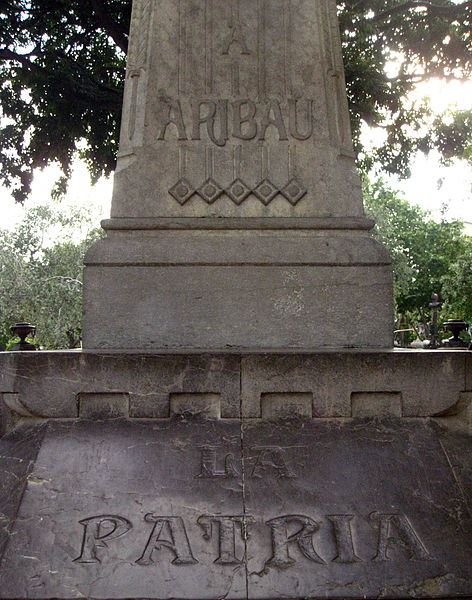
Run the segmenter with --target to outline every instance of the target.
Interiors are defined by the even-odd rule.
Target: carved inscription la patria
[[[427,561],[433,559],[408,516],[400,512],[390,513],[373,511],[365,516],[347,513],[318,516],[299,514],[276,515],[264,522],[270,541],[264,559],[264,567],[283,569],[289,568],[303,561],[307,564],[327,565],[331,563],[350,565],[360,562],[391,562],[399,549],[407,560]],[[75,562],[83,565],[100,563],[108,560],[109,550],[119,554],[120,545],[132,543],[136,550],[135,565],[146,567],[166,560],[177,566],[196,565],[201,561],[193,548],[195,539],[189,534],[190,524],[180,515],[165,515],[149,511],[143,519],[148,526],[146,533],[133,536],[134,527],[133,518],[116,514],[103,514],[84,518],[78,523],[83,527],[81,547]],[[247,514],[236,515],[202,514],[191,524],[194,532],[197,525],[204,540],[217,549],[212,561],[216,564],[230,567],[244,564],[244,547],[251,535],[258,535],[253,527],[259,522],[255,515]],[[249,448],[249,455],[245,463],[246,478],[263,480],[270,491],[272,481],[297,479],[299,475],[292,465],[299,447],[255,446]],[[234,453],[214,444],[199,447],[201,468],[196,478],[217,482],[239,478],[242,474]],[[377,531],[369,554],[362,554],[356,546],[356,538],[364,526]],[[319,545],[320,534],[336,550],[329,555],[323,549],[327,544]]]

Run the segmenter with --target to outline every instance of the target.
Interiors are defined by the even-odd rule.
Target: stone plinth
[[[464,351],[392,351],[388,352],[358,351],[312,353],[269,353],[252,354],[226,353],[150,354],[134,353],[87,353],[72,352],[0,353],[0,389],[4,402],[4,432],[16,415],[41,419],[74,419],[87,412],[99,401],[121,415],[133,419],[168,419],[173,413],[173,405],[194,398],[204,406],[209,405],[212,414],[229,419],[243,417],[250,419],[279,415],[279,407],[294,406],[295,412],[315,418],[383,417],[427,418],[439,415],[452,415],[466,410],[472,391],[472,356]]]
[[[237,231],[168,231],[130,232],[114,231],[88,253],[84,284],[84,338],[86,347],[94,349],[148,350],[177,349],[273,349],[296,348],[389,347],[393,333],[390,267],[378,264],[381,255],[388,263],[388,256],[366,233],[334,231]]]
[[[0,597],[5,599],[96,598],[204,599],[343,598],[450,598],[472,596],[472,467],[470,450],[472,429],[472,358],[467,352],[357,352],[306,354],[227,354],[109,355],[77,352],[0,354],[0,470]]]
[[[360,180],[354,164],[335,0],[233,0],[223,3],[216,0],[134,0],[120,146],[110,219],[103,224],[109,235],[87,254],[84,287],[84,347],[97,350],[240,349],[388,348],[392,345],[392,282],[389,256],[368,235],[373,223],[364,217]]]

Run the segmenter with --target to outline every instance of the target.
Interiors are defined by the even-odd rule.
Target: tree
[[[113,170],[116,155],[131,0],[0,0],[0,69],[2,117],[0,136],[0,178],[12,188],[16,199],[21,202],[29,194],[33,169],[57,161],[62,167],[65,177],[58,182],[57,195],[64,191],[73,157],[77,154],[86,161],[94,179]],[[355,144],[361,165],[369,168],[374,162],[391,172],[407,175],[409,159],[415,151],[438,148],[446,160],[457,156],[472,161],[472,112],[466,111],[448,115],[447,119],[433,116],[427,103],[412,103],[407,97],[417,83],[432,77],[459,79],[470,77],[472,69],[472,0],[338,0],[347,82]],[[360,131],[362,122],[385,129],[386,139],[381,148],[369,155],[361,150]],[[393,61],[398,65],[395,76],[387,76],[386,65]]]
[[[433,291],[439,294],[443,302],[442,317],[472,319],[472,239],[463,233],[463,224],[458,220],[448,221],[444,219],[438,222],[434,221],[427,212],[408,202],[381,180],[373,182],[364,179],[364,193],[367,212],[376,222],[373,234],[390,252],[393,262],[396,320],[399,327],[413,326],[418,320],[426,326],[430,318],[429,305]]]
[[[446,307],[450,312],[453,317],[457,316],[468,321],[469,325],[472,325],[472,242],[470,242],[454,264],[450,267],[449,272],[443,277],[443,291],[446,301]]]
[[[472,47],[472,0],[435,0],[431,1],[411,0],[348,0],[339,2],[341,29],[344,34],[344,58],[354,140],[362,166],[369,168],[376,163],[388,172],[408,177],[410,157],[419,150],[427,152],[434,148],[438,149],[445,161],[455,157],[472,161],[472,111],[449,112],[444,115],[434,115],[427,100],[411,101],[411,94],[416,85],[431,78],[443,78],[449,80],[464,80],[470,78],[472,71],[471,51]],[[385,129],[385,140],[381,147],[369,156],[363,154],[360,142],[360,127],[362,122]],[[388,74],[386,67],[389,63],[396,68],[395,74]]]
[[[82,270],[84,254],[93,241],[102,234],[96,230],[91,230],[91,220],[89,215],[76,211],[65,215],[57,208],[53,209],[48,206],[41,206],[27,211],[23,221],[14,233],[0,230],[0,328],[0,350],[4,349],[11,338],[10,325],[20,321],[29,321],[37,325],[38,341],[45,349],[72,348],[81,331]],[[72,234],[82,231],[82,239],[77,242],[71,241]],[[44,238],[55,240],[53,245],[44,247]]]

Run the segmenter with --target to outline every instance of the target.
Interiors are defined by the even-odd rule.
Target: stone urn
[[[9,329],[12,335],[20,337],[20,341],[13,345],[10,349],[10,351],[35,351],[38,349],[36,345],[26,341],[26,337],[30,336],[35,337],[36,327],[28,323],[24,322],[16,324]]]
[[[451,319],[444,323],[444,329],[451,332],[453,336],[444,342],[444,346],[450,348],[467,348],[469,344],[465,341],[459,337],[460,332],[467,330],[469,326],[468,323],[461,319]]]

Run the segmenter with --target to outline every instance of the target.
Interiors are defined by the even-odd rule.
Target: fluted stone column
[[[368,234],[372,224],[364,215],[360,180],[354,164],[335,0],[134,0],[119,155],[116,169],[111,218],[103,224],[109,236],[94,246],[86,258],[84,297],[84,345],[85,349],[155,351],[166,349],[218,350],[227,348],[265,350],[329,348],[388,348],[392,342],[392,281],[388,255]]]

